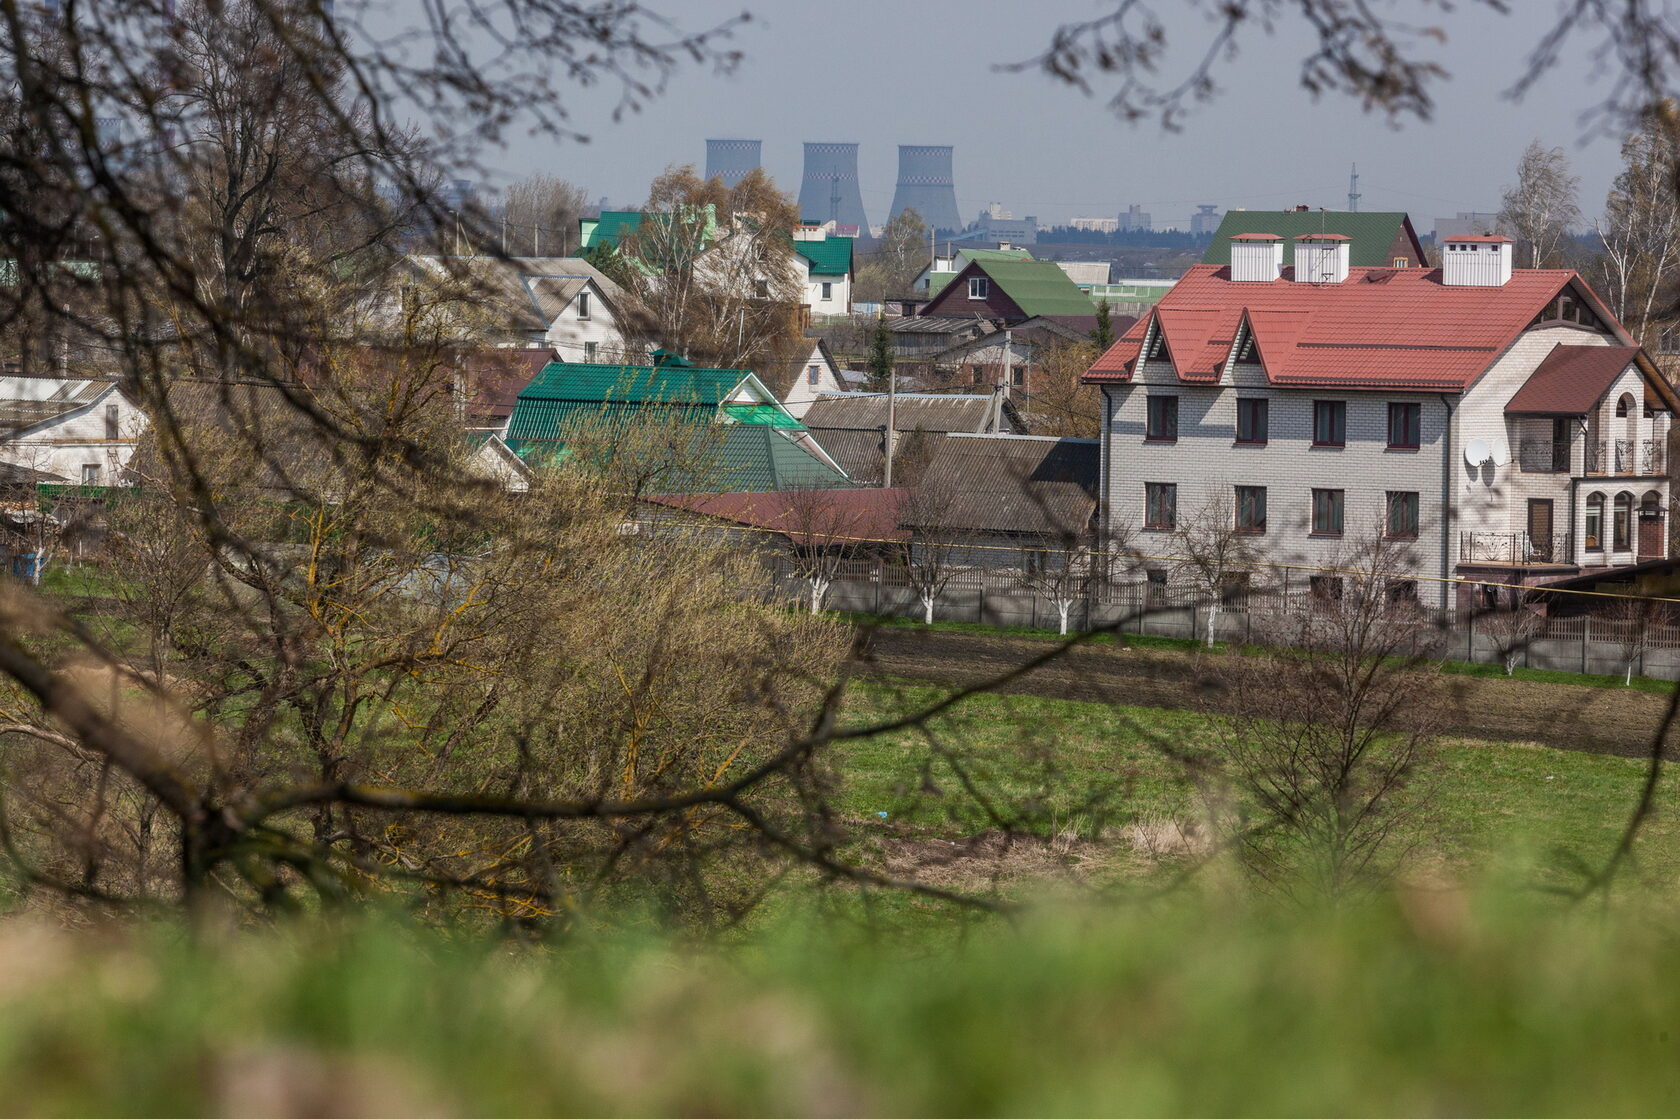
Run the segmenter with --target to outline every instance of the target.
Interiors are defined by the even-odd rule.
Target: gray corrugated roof
[[[929,432],[980,432],[988,429],[994,409],[993,397],[989,395],[951,395],[898,393],[896,401],[894,423],[898,431],[922,430]],[[807,426],[813,428],[883,430],[887,422],[887,394],[848,393],[820,395],[803,417]]]
[[[1040,537],[1052,542],[1083,537],[1089,529],[1099,493],[1100,440],[1002,435],[998,436],[952,435],[941,441],[922,478],[910,514],[918,530],[933,534],[943,531]]]

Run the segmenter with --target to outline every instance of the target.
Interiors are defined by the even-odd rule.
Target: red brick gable
[[[1224,265],[1197,265],[1090,367],[1083,379],[1093,384],[1130,382],[1146,339],[1162,333],[1177,378],[1189,383],[1214,381],[1240,332],[1251,331],[1268,381],[1283,385],[1459,391],[1466,389],[1565,288],[1572,288],[1624,345],[1633,341],[1575,271],[1520,269],[1500,287],[1445,286],[1439,269],[1352,268],[1346,281],[1333,284],[1295,283],[1291,268],[1278,281],[1236,283]]]

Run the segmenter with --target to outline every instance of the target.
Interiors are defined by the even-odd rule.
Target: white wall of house
[[[814,346],[811,352],[795,372],[795,376],[782,402],[788,411],[801,420],[820,395],[846,391],[846,385],[841,381],[837,367],[825,356],[821,346]]]
[[[813,316],[847,315],[851,309],[851,275],[812,275],[807,268],[805,279],[807,303]]]
[[[644,361],[647,356],[645,350],[628,342],[621,330],[617,312],[603,296],[597,285],[591,280],[568,302],[537,341],[554,347],[564,361],[576,363],[598,361],[611,363]]]
[[[1178,523],[1184,526],[1207,508],[1223,527],[1235,524],[1235,486],[1266,487],[1267,531],[1245,538],[1258,561],[1281,565],[1334,566],[1350,561],[1357,542],[1383,530],[1389,492],[1416,492],[1419,496],[1419,535],[1411,547],[1419,574],[1435,574],[1442,568],[1441,499],[1447,406],[1434,394],[1278,388],[1267,384],[1259,367],[1237,367],[1229,384],[1204,386],[1182,385],[1165,362],[1146,362],[1137,383],[1111,386],[1106,396],[1107,470],[1110,534],[1129,534],[1132,549],[1150,558],[1177,555],[1171,532],[1145,528],[1145,483],[1176,484]],[[1145,441],[1147,398],[1154,393],[1178,396],[1178,440],[1172,444]],[[1417,450],[1400,450],[1387,447],[1389,402],[1420,403],[1422,430]],[[1346,440],[1343,448],[1313,447],[1314,400],[1346,402]],[[1263,446],[1236,443],[1237,399],[1256,396],[1268,400],[1268,440]],[[1343,490],[1343,534],[1339,537],[1311,533],[1312,491],[1316,488]],[[1173,568],[1171,561],[1145,558],[1144,567]],[[1284,579],[1280,568],[1264,579]],[[1304,584],[1305,572],[1292,576]]]
[[[1504,416],[1504,405],[1556,345],[1610,345],[1616,340],[1596,332],[1561,324],[1524,333],[1465,394],[1454,434],[1453,462],[1459,531],[1512,534],[1527,532],[1530,500],[1552,500],[1553,534],[1568,539],[1567,555],[1587,567],[1635,563],[1636,535],[1626,550],[1616,551],[1607,539],[1603,552],[1586,549],[1586,498],[1592,493],[1632,493],[1636,504],[1647,492],[1657,492],[1666,512],[1669,489],[1664,471],[1645,472],[1644,451],[1648,441],[1663,448],[1671,421],[1667,413],[1644,414],[1645,383],[1632,363],[1618,377],[1586,424],[1572,420],[1568,473],[1523,469],[1523,440],[1539,444],[1551,441],[1553,430],[1550,418]],[[1464,458],[1465,446],[1473,439],[1507,441],[1512,461],[1507,465],[1471,466]],[[1604,444],[1604,461],[1588,471],[1589,428],[1592,441]],[[1619,465],[1615,459],[1617,439],[1631,442],[1632,459]],[[1617,402],[1625,395],[1631,398],[1630,416],[1616,417]],[[1608,505],[1602,535],[1610,538],[1610,509]],[[1455,563],[1469,559],[1455,554]]]
[[[56,475],[74,484],[116,485],[148,423],[146,415],[113,385],[82,407],[23,430],[0,442],[0,461]],[[8,384],[0,382],[0,393],[10,391]],[[37,392],[38,385],[20,389],[24,392]],[[38,396],[17,396],[12,399],[42,399]],[[3,382],[32,379],[4,378]]]
[[[1390,492],[1419,494],[1419,534],[1411,550],[1419,576],[1450,577],[1472,556],[1460,554],[1461,533],[1526,534],[1530,499],[1552,500],[1553,534],[1571,542],[1560,558],[1592,566],[1634,563],[1638,529],[1625,550],[1606,548],[1601,559],[1585,550],[1585,501],[1592,492],[1608,495],[1602,535],[1610,537],[1614,495],[1627,492],[1636,507],[1653,495],[1667,511],[1668,479],[1645,469],[1644,449],[1663,447],[1672,418],[1665,413],[1643,414],[1644,382],[1631,364],[1601,401],[1595,423],[1612,461],[1617,438],[1631,443],[1630,473],[1622,476],[1589,476],[1586,464],[1587,433],[1573,422],[1568,473],[1522,469],[1522,440],[1552,438],[1550,419],[1505,416],[1505,405],[1556,344],[1606,345],[1612,339],[1566,325],[1525,332],[1464,394],[1280,388],[1267,384],[1261,367],[1229,364],[1224,385],[1183,385],[1165,361],[1145,361],[1134,383],[1105,387],[1105,469],[1111,545],[1122,540],[1147,557],[1175,555],[1170,532],[1145,529],[1145,483],[1176,484],[1179,524],[1185,524],[1212,502],[1225,525],[1234,524],[1236,485],[1267,488],[1267,531],[1247,538],[1258,559],[1271,563],[1329,567],[1349,560],[1354,542],[1382,528]],[[1346,443],[1341,449],[1312,445],[1314,400],[1346,401]],[[1311,533],[1312,490],[1316,488],[1344,491],[1344,532],[1340,539]],[[1178,441],[1163,444],[1145,440],[1148,397],[1154,393],[1178,396]],[[1245,396],[1268,400],[1268,440],[1263,446],[1236,443],[1237,401]],[[1419,403],[1422,433],[1416,450],[1388,447],[1388,404]],[[1502,439],[1510,450],[1510,463],[1473,466],[1464,457],[1466,445],[1478,438],[1490,447]],[[1423,583],[1418,589],[1423,602],[1448,604],[1453,596],[1448,585]],[[1632,399],[1629,415],[1617,417],[1615,404],[1625,394]],[[1144,560],[1145,567],[1171,567],[1169,560]]]

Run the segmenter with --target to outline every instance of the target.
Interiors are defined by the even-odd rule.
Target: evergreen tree
[[[879,314],[873,334],[867,365],[870,376],[870,388],[874,391],[886,391],[894,362],[893,338],[884,314]]]
[[[1115,339],[1113,334],[1110,309],[1106,301],[1098,300],[1096,304],[1096,324],[1090,335],[1092,341],[1100,354],[1107,351],[1112,345]]]

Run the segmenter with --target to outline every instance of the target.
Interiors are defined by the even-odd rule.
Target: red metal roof
[[[519,395],[549,363],[556,359],[552,348],[544,346],[539,348],[493,348],[474,351],[464,356],[463,363],[468,397],[466,410],[475,423],[499,424],[510,416]]]
[[[1504,407],[1507,414],[1566,416],[1584,415],[1596,407],[1617,377],[1636,359],[1640,349],[1635,346],[1559,345],[1551,351]]]
[[[861,488],[706,494],[653,495],[647,501],[778,533],[797,545],[908,540],[909,532],[898,525],[910,491],[903,489]]]
[[[1232,235],[1229,240],[1236,241],[1282,241],[1281,236],[1273,233],[1259,232],[1246,232]]]
[[[1240,329],[1252,329],[1268,380],[1283,385],[1464,391],[1565,287],[1571,287],[1625,344],[1633,341],[1574,271],[1517,269],[1508,283],[1496,287],[1443,285],[1440,269],[1351,268],[1345,282],[1325,284],[1295,284],[1291,268],[1278,281],[1233,283],[1226,265],[1197,265],[1090,367],[1084,379],[1094,383],[1131,381],[1145,340],[1159,325],[1176,375],[1191,384],[1215,377]]]
[[[1294,240],[1323,241],[1346,241],[1351,242],[1352,238],[1345,235],[1334,233],[1305,233],[1294,236]]]

